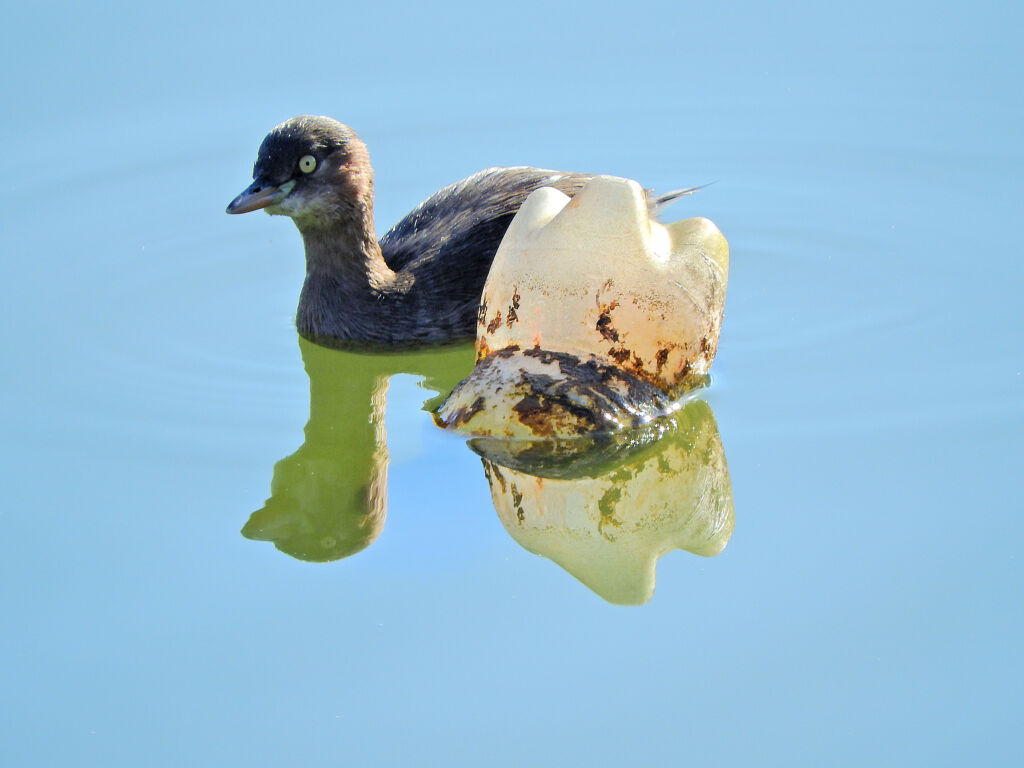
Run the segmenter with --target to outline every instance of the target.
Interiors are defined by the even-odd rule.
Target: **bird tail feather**
[[[715,183],[710,181],[710,183],[692,187],[675,190],[661,195],[649,195],[648,200],[648,205],[652,215],[656,215],[680,198],[690,195]]]

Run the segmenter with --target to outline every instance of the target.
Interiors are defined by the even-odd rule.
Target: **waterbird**
[[[263,209],[269,214],[290,216],[303,238],[307,268],[295,321],[299,334],[324,346],[398,347],[445,343],[474,337],[481,290],[498,246],[515,213],[533,190],[552,186],[571,197],[594,176],[524,166],[488,168],[437,191],[377,240],[374,218],[374,180],[367,147],[353,129],[329,117],[300,115],[273,128],[260,145],[253,171],[253,182],[227,206],[227,213],[238,214]],[[691,188],[648,199],[655,209],[697,189]]]

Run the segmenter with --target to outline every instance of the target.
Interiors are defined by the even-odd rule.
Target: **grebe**
[[[406,346],[441,343],[474,337],[481,288],[498,246],[513,217],[528,195],[538,187],[551,186],[571,196],[592,176],[526,167],[490,168],[438,191],[377,240],[373,213],[374,191],[372,170],[366,146],[351,128],[328,117],[298,116],[275,127],[261,143],[253,172],[253,183],[229,204],[226,212],[235,214],[264,209],[271,214],[290,216],[302,235],[307,268],[295,322],[301,336],[328,346]]]

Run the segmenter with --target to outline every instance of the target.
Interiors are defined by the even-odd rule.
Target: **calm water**
[[[1021,491],[1024,364],[1022,347],[1020,5],[859,4],[837,12],[793,6],[586,5],[360,9],[183,3],[159,9],[26,3],[4,12],[0,127],[4,465],[9,501],[1,507],[0,765],[626,765],[1019,765],[1022,749]],[[436,430],[421,404],[464,372],[466,350],[373,360],[301,348],[290,323],[303,273],[300,239],[287,219],[224,216],[223,206],[246,185],[259,140],[274,123],[299,112],[328,113],[353,125],[371,146],[382,230],[436,188],[488,165],[520,163],[629,176],[660,190],[718,180],[672,213],[712,217],[732,243],[729,299],[713,384],[692,411],[702,441],[721,441],[736,511],[713,558],[673,550],[658,562],[655,593],[639,608],[611,605],[599,566],[535,556],[496,510],[480,459],[460,440]],[[351,482],[385,482],[387,512],[352,518]],[[355,557],[315,564],[285,553],[323,559],[367,544]]]

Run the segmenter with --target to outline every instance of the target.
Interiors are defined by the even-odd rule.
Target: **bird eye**
[[[315,170],[317,163],[316,158],[311,155],[306,155],[301,158],[299,162],[299,167],[302,172],[307,174],[311,173]]]

